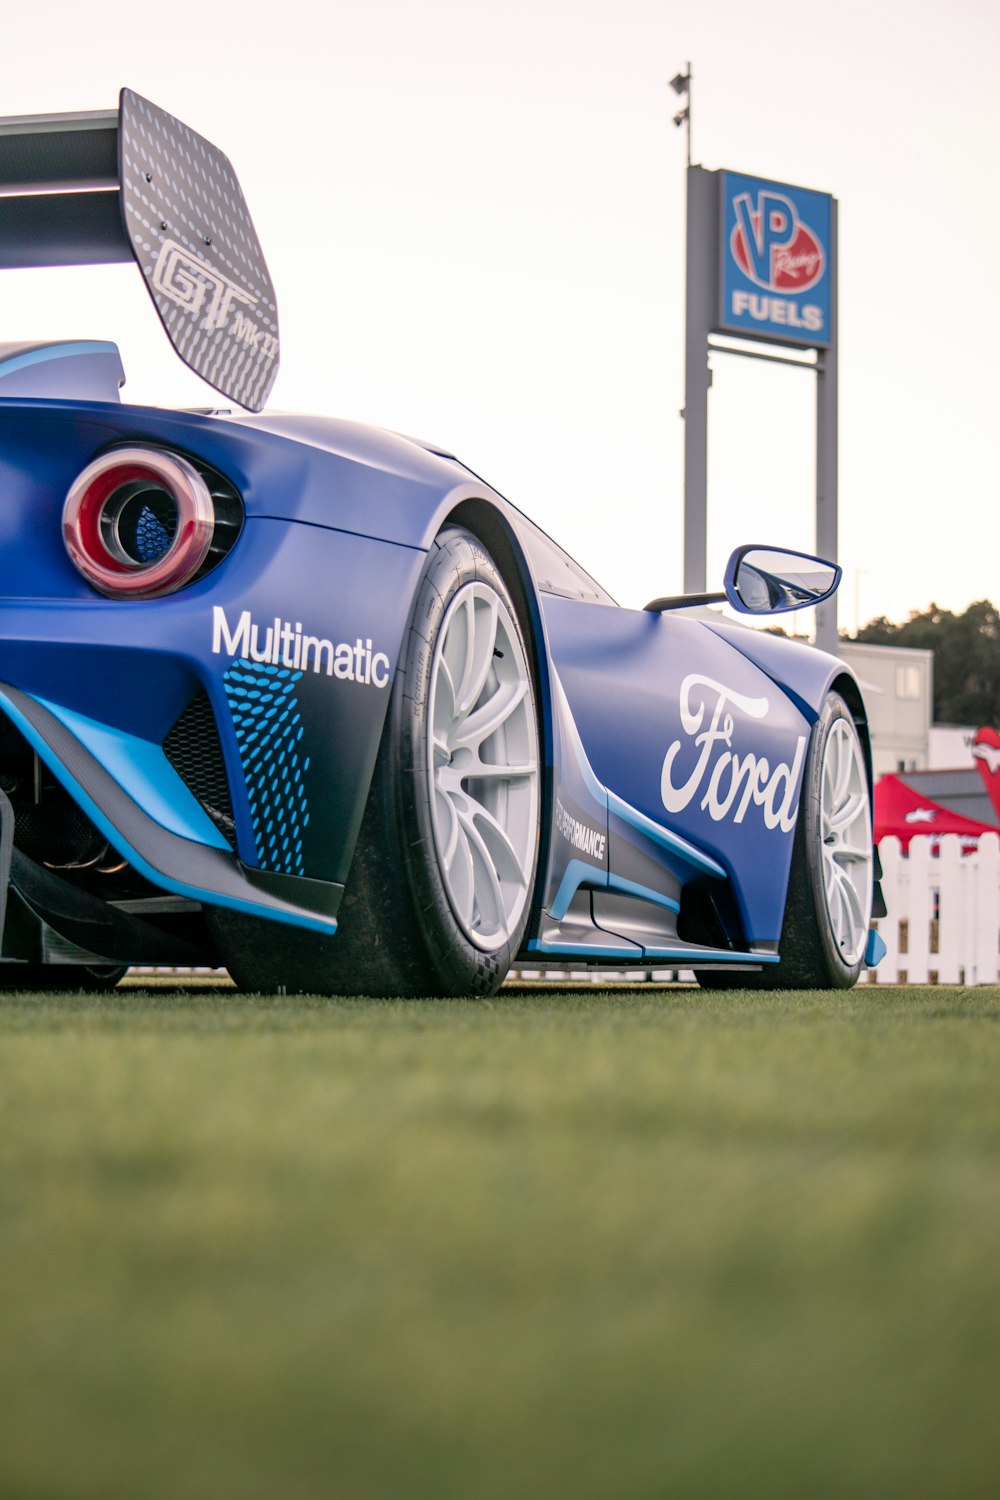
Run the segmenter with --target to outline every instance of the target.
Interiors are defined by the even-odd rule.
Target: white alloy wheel
[[[845,964],[857,964],[865,949],[871,913],[873,866],[873,854],[867,777],[857,732],[848,718],[834,720],[824,746],[820,795],[820,818],[823,887],[833,940]]]
[[[484,543],[466,528],[448,524],[428,548],[400,648],[365,809],[333,936],[311,933],[215,907],[209,919],[236,983],[255,990],[282,986],[301,993],[402,998],[493,995],[499,989],[525,938],[530,917],[538,854],[541,771],[531,649],[502,573]]]
[[[845,989],[856,983],[863,967],[873,903],[874,860],[867,761],[859,727],[845,698],[835,689],[828,692],[811,733],[802,780],[779,948],[779,962],[755,972],[697,971],[700,983],[723,988],[778,989]]]
[[[530,899],[536,849],[540,777],[535,706],[531,672],[519,631],[507,605],[490,583],[478,580],[464,584],[454,596],[443,619],[433,654],[427,722],[427,756],[432,826],[441,882],[457,923],[468,940],[481,951],[494,952],[510,940]]]

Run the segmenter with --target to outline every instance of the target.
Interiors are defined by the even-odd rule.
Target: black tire
[[[389,997],[488,995],[496,993],[521,945],[531,908],[537,862],[540,782],[537,699],[532,652],[507,586],[487,550],[470,532],[455,527],[444,530],[429,552],[402,648],[370,793],[334,936],[326,938],[217,908],[210,916],[218,947],[233,978],[242,990]],[[457,760],[452,779],[460,777],[459,750],[439,765],[430,744],[430,716],[438,661],[461,610],[477,612],[490,599],[497,600],[497,634],[476,711],[486,702],[500,671],[523,670],[527,687],[514,738],[530,741],[534,788],[533,811],[522,791],[509,789],[524,776],[511,776],[507,793],[502,792],[503,777],[464,778],[459,796],[467,798],[466,784],[486,801],[497,794],[516,809],[525,890],[511,895],[511,914],[498,913],[490,932],[458,896],[440,849],[439,808],[449,802],[438,781]],[[510,733],[506,719],[498,733],[506,747]],[[502,897],[507,867],[495,881]]]
[[[781,962],[758,971],[695,971],[703,988],[771,990],[788,989],[845,989],[854,986],[861,973],[871,915],[874,859],[869,790],[865,758],[856,726],[846,703],[838,693],[830,692],[812,732],[804,773],[779,950]],[[841,839],[830,797],[839,791],[832,781],[839,767],[849,769],[839,800],[841,812],[850,812],[851,844]],[[857,849],[857,859],[846,851]]]
[[[128,971],[126,966],[93,966],[49,964],[0,964],[0,991],[13,993],[31,991],[76,991],[99,992],[113,989]]]

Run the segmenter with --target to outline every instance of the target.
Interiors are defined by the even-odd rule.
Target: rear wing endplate
[[[280,354],[275,292],[243,194],[228,158],[200,135],[131,90],[122,89],[119,110],[0,119],[0,269],[137,262],[165,330],[180,358],[223,395],[256,412],[263,407],[277,374]]]

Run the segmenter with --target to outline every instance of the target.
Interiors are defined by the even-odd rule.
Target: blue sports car
[[[851,672],[832,656],[690,607],[726,598],[740,613],[762,616],[826,599],[840,580],[836,565],[771,547],[739,548],[719,594],[654,600],[643,611],[622,608],[564,551],[450,452],[388,432],[317,417],[261,414],[279,364],[279,332],[273,287],[241,192],[227,157],[163,110],[125,89],[117,111],[0,120],[0,268],[136,261],[174,348],[235,409],[167,410],[121,404],[122,362],[113,343],[0,344],[0,917],[2,985],[112,984],[128,965],[225,965],[243,988],[373,995],[489,995],[513,966],[685,967],[711,985],[848,987],[877,956],[878,870],[872,843],[869,741],[862,696]]]

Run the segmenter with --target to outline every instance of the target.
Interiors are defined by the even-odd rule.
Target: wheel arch
[[[543,769],[539,815],[539,839],[534,891],[532,895],[526,937],[536,934],[544,893],[544,872],[548,864],[547,854],[552,841],[554,740],[552,694],[549,645],[536,584],[524,549],[510,521],[496,505],[483,498],[471,496],[463,499],[441,520],[441,528],[454,524],[468,530],[489,550],[510,592],[527,640],[534,674],[542,745]]]
[[[873,785],[874,781],[870,730],[862,693],[859,683],[851,671],[842,669],[831,671],[822,694],[819,699],[819,716],[831,693],[839,694],[848,709],[858,734],[863,757],[868,786],[870,807],[873,811]],[[792,882],[794,875],[793,860],[785,890],[785,906],[786,912],[792,893]],[[876,896],[879,876],[876,855]],[[801,811],[801,798],[805,786],[800,791],[800,815]]]
[[[846,672],[842,672],[831,681],[829,690],[839,693],[849,708],[860,738],[863,749],[870,795],[873,787],[873,769],[871,739],[868,719],[860,687],[854,676]]]
[[[442,520],[441,527],[451,524],[461,526],[471,532],[489,550],[510,590],[522,624],[528,635],[536,681],[543,738],[543,752],[546,768],[552,765],[553,741],[548,642],[536,585],[523,547],[507,517],[493,504],[483,498],[467,497],[459,502]]]

